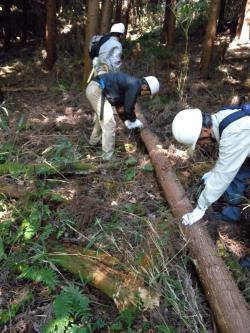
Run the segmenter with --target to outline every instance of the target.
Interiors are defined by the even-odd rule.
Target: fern
[[[69,330],[65,331],[69,325],[71,321],[69,318],[57,318],[59,319],[51,320],[48,324],[48,325],[44,328],[42,332],[45,333],[64,333],[69,332],[67,331]]]
[[[57,318],[61,317],[62,316],[70,315],[74,316],[75,319],[83,319],[83,317],[86,321],[90,316],[89,301],[88,297],[82,294],[79,288],[73,285],[74,284],[68,284],[70,285],[66,286],[59,296],[56,298],[54,306],[55,314]]]
[[[79,288],[72,284],[68,284],[56,298],[54,302],[54,309],[55,319],[49,322],[49,324],[44,328],[43,333],[90,333],[93,331],[91,327],[91,323],[88,322],[90,318],[90,314],[89,301],[88,297],[82,294]],[[77,319],[84,323],[84,327],[79,327],[72,322]]]
[[[21,268],[22,272],[18,277],[20,279],[29,279],[36,282],[40,282],[46,285],[51,289],[53,289],[58,281],[57,280],[57,276],[55,272],[50,268],[42,267],[35,265],[31,266],[25,266]]]

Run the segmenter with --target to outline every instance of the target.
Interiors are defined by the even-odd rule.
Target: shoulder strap
[[[239,110],[232,113],[226,117],[220,122],[219,127],[219,133],[221,137],[223,131],[228,125],[237,120],[241,118],[246,116],[250,116],[250,103],[246,103],[240,107],[239,106],[237,107]],[[234,107],[228,107],[227,109],[232,109],[236,109],[235,105]],[[227,108],[224,108],[220,110],[227,110],[225,109]]]

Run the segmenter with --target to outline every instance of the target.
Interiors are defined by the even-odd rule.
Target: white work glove
[[[139,128],[143,128],[143,123],[138,119],[137,119],[133,122],[132,122],[128,120],[127,120],[124,122],[127,128],[130,129]]]
[[[182,218],[182,223],[187,226],[187,225],[191,225],[198,221],[204,216],[205,212],[205,211],[200,209],[200,208],[197,207],[190,213],[185,214]]]
[[[93,67],[97,67],[97,66],[99,63],[99,61],[98,57],[95,57],[92,62],[93,66]]]
[[[210,171],[206,173],[202,176],[202,179],[204,183],[205,184],[206,184],[208,180],[212,173],[212,171]]]

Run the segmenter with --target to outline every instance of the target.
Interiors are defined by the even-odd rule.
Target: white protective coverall
[[[226,127],[222,133],[221,139],[219,135],[219,124],[225,117],[238,110],[224,110],[212,115],[212,128],[216,139],[219,144],[219,157],[206,183],[205,187],[198,200],[198,208],[204,211],[213,203],[220,198],[233,180],[247,157],[250,157],[250,116],[246,116],[233,122]]]
[[[94,118],[94,127],[91,134],[89,142],[93,146],[97,144],[101,141],[102,143],[102,149],[104,153],[103,158],[107,160],[111,159],[112,157],[115,146],[115,142],[116,122],[114,115],[116,113],[115,108],[111,106],[111,105],[106,98],[104,104],[105,115],[101,122],[100,118],[102,94],[100,86],[97,82],[91,81],[89,85],[87,86],[86,91],[86,95],[95,113]]]
[[[111,36],[100,48],[98,57],[94,58],[93,62],[93,66],[95,70],[95,75],[98,75],[103,74],[109,72],[116,72],[120,70],[121,64],[122,50],[122,46],[117,37],[113,36]]]

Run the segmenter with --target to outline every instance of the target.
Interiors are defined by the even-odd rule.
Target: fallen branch
[[[4,92],[15,92],[32,91],[38,91],[47,92],[47,90],[48,90],[46,86],[38,86],[36,87],[1,87],[1,91]]]
[[[180,222],[180,217],[193,209],[191,204],[186,195],[184,190],[170,164],[167,157],[166,150],[162,149],[159,140],[149,129],[146,121],[137,108],[137,113],[139,114],[139,118],[143,121],[145,128],[141,130],[141,136],[146,146],[155,169],[158,180],[162,188],[164,195],[168,202],[174,216],[179,219],[178,224],[188,243],[198,274],[203,285],[210,305],[221,333],[245,333],[249,331],[250,323],[250,317],[246,302],[236,285],[232,277],[218,253],[217,249],[203,225],[201,221],[195,224],[191,227],[185,227]]]
[[[67,243],[59,244],[54,241],[50,241],[48,244],[49,256],[55,263],[74,274],[79,275],[92,285],[102,291],[104,294],[113,299],[119,311],[129,308],[133,310],[140,308],[147,309],[153,308],[159,305],[159,295],[150,289],[145,287],[144,281],[134,273],[123,268],[121,263],[115,258],[106,254],[89,250],[85,250],[76,245]]]
[[[0,176],[2,176],[14,173],[15,174],[24,174],[41,176],[44,175],[56,175],[54,174],[63,175],[84,175],[101,171],[103,168],[107,169],[111,169],[116,168],[117,165],[113,163],[113,164],[109,163],[96,165],[90,162],[76,161],[78,162],[66,162],[56,163],[24,164],[11,162],[0,164]]]

